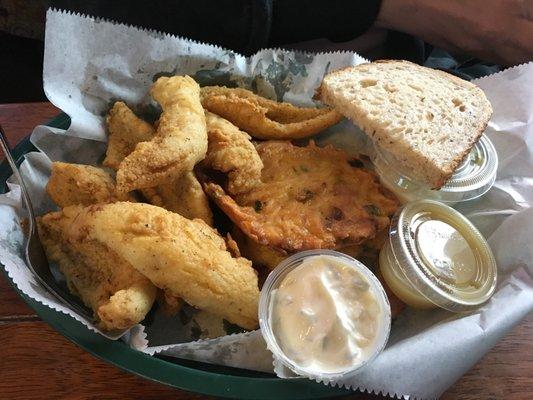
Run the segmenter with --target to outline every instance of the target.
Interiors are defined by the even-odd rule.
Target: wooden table
[[[148,381],[107,364],[87,353],[54,331],[44,322],[21,300],[3,274],[0,272],[0,399],[54,399],[58,398],[93,399],[206,399],[210,397],[191,394]],[[524,399],[533,397],[533,319],[531,315],[492,350],[479,363],[443,395],[442,399]],[[12,145],[16,144],[38,124],[48,120],[60,112],[49,103],[0,105],[0,120]],[[382,397],[357,394],[348,398],[361,400]]]

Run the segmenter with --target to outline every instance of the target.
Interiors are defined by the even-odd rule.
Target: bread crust
[[[492,112],[492,108],[482,90],[473,84],[443,71],[430,69],[407,61],[385,60],[379,60],[372,63],[366,63],[355,66],[345,67],[332,72],[325,77],[315,94],[316,98],[333,107],[357,124],[375,143],[387,150],[400,162],[414,171],[417,179],[422,179],[433,189],[438,189],[442,187],[469,153],[471,149],[485,131]],[[351,72],[357,73],[367,65],[392,64],[409,66],[415,73],[418,69],[425,73],[431,73],[473,93],[472,95],[479,99],[481,103],[477,110],[476,124],[468,134],[468,141],[462,145],[466,148],[456,155],[444,165],[439,166],[425,153],[411,149],[407,139],[399,140],[388,136],[387,127],[380,129],[369,117],[359,110],[356,112],[345,105],[339,106],[340,100],[338,102],[327,83],[333,81],[339,76]],[[350,105],[355,109],[358,105]]]

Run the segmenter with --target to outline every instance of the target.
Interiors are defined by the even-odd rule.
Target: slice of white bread
[[[437,189],[441,187],[457,168],[484,131],[492,113],[492,107],[482,90],[475,85],[445,72],[424,67],[405,61],[382,60],[339,70],[326,75],[317,93],[317,97],[350,119],[372,138],[377,145],[391,154],[412,177],[426,183],[432,188]]]

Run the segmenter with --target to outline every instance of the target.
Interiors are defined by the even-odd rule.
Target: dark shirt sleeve
[[[272,24],[269,45],[274,46],[324,38],[337,42],[349,41],[362,34],[372,26],[379,12],[381,0],[273,0],[273,11]]]
[[[91,0],[49,0],[50,6],[169,33],[203,42],[212,43],[248,55],[262,48],[287,44],[314,39],[326,38],[336,41],[350,40],[367,30],[373,23],[379,10],[380,0],[192,0],[131,0],[127,1]]]
[[[71,11],[168,33],[202,42],[214,44],[248,55],[267,45],[270,30],[272,13],[272,0],[126,0],[83,0],[49,0],[49,5],[57,8]]]

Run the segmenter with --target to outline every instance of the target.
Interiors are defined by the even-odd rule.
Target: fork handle
[[[7,141],[5,133],[1,125],[0,126],[0,145],[12,170],[15,177],[18,182],[21,189],[22,198],[24,202],[29,215],[29,230],[30,234],[34,231],[35,227],[34,226],[35,217],[33,207],[30,199],[29,194],[23,179],[18,168],[14,159],[9,145]]]

